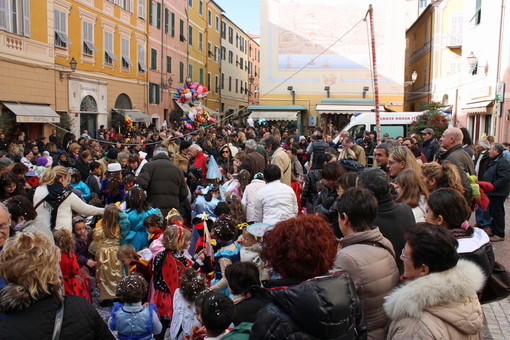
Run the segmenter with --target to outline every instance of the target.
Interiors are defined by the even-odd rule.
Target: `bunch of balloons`
[[[124,115],[125,123],[127,128],[129,129],[133,129],[133,124],[132,120],[129,115]]]
[[[210,124],[218,121],[212,117],[207,111],[202,108],[201,104],[196,105],[198,106],[193,106],[189,111],[185,112],[185,116],[180,118],[185,122],[185,126],[188,130],[193,128],[192,124],[197,123],[198,125],[207,126],[209,122]]]
[[[174,98],[178,98],[179,102],[182,103],[190,104],[200,99],[206,98],[208,93],[208,88],[200,84],[193,83],[189,84],[185,82],[184,84],[184,88],[177,88],[177,90],[174,94]]]

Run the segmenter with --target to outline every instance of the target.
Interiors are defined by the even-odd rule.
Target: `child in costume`
[[[152,304],[147,307],[142,305],[142,300],[147,294],[148,283],[141,276],[134,274],[123,278],[119,283],[116,290],[117,297],[121,299],[121,303],[116,302],[110,316],[108,324],[111,331],[117,331],[117,339],[142,340],[147,340],[154,339],[152,334],[160,334],[162,331],[162,325],[158,318],[156,311],[156,307]]]
[[[96,262],[94,260],[92,255],[89,251],[89,247],[92,241],[92,234],[86,225],[86,220],[81,216],[75,216],[72,220],[72,224],[74,239],[74,252],[77,258],[77,261],[80,268],[80,273],[77,278],[85,293],[85,298],[92,303],[91,296],[90,280],[92,279],[91,272],[95,271]]]
[[[237,225],[230,217],[222,216],[214,223],[211,232],[211,234],[218,243],[220,249],[214,254],[215,268],[215,277],[211,283],[211,290],[218,291],[223,293],[229,296],[227,281],[224,274],[226,267],[231,264],[240,261],[240,250],[241,246],[236,242],[237,238]]]
[[[69,231],[65,229],[54,230],[54,236],[55,244],[61,251],[60,267],[61,269],[64,285],[64,291],[65,295],[76,295],[84,297],[86,296],[82,286],[77,279],[77,277],[80,273],[80,269],[75,255],[73,251],[74,249],[74,241],[73,237]]]
[[[151,261],[152,257],[152,253],[146,248],[138,252],[136,252],[135,248],[129,244],[119,246],[119,250],[117,252],[117,257],[122,264],[127,267],[127,275],[135,274],[135,273],[142,276],[147,282],[150,282],[152,278]]]

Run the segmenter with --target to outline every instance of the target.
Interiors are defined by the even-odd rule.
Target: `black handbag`
[[[483,304],[500,300],[506,298],[510,295],[510,274],[502,264],[497,261],[495,261],[493,265],[493,270],[491,274],[488,278],[485,286],[483,290],[479,301]]]

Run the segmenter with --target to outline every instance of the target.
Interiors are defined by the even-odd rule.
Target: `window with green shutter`
[[[204,72],[203,68],[200,68],[199,71],[199,84],[203,84],[204,82]]]
[[[183,62],[179,62],[179,82],[182,83],[184,82],[184,64]]]
[[[475,25],[476,25],[480,24],[481,20],[481,4],[482,0],[476,0],[475,18]]]
[[[151,68],[152,70],[156,70],[157,68],[157,50],[152,48],[151,49]]]
[[[166,7],[165,10],[165,15],[164,20],[165,20],[164,24],[165,28],[165,34],[168,34],[169,30],[169,11]]]
[[[167,56],[166,59],[166,71],[167,73],[171,73],[172,72],[171,69],[171,56]]]
[[[158,2],[157,5],[157,28],[160,29],[161,27],[161,3]]]
[[[171,22],[170,20],[171,26],[171,35],[172,37],[175,36],[175,13],[171,12]]]

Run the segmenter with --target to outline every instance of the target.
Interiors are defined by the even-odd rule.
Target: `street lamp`
[[[369,90],[369,87],[368,86],[364,86],[363,88],[363,92],[362,94],[363,98],[366,98],[366,94]]]
[[[325,90],[327,94],[327,98],[331,97],[330,96],[330,86],[324,86],[324,90]]]
[[[404,87],[406,87],[415,83],[417,79],[418,75],[416,71],[417,70],[414,70],[411,76],[411,81],[408,81],[404,82]]]
[[[68,70],[60,70],[59,73],[60,80],[63,80],[65,74],[70,75],[70,73],[75,72],[77,65],[77,61],[76,61],[73,56],[69,63],[70,65],[70,71]]]
[[[293,86],[288,86],[287,90],[290,91],[292,98],[292,103],[294,106],[295,102],[295,91],[293,90]]]
[[[472,51],[467,57],[468,64],[471,68],[474,65],[477,60],[477,58]]]

